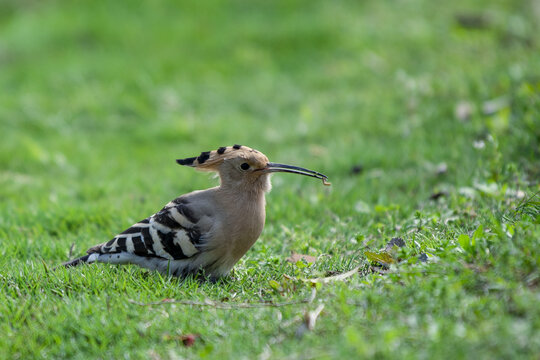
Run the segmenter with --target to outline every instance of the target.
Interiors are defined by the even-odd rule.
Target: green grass
[[[5,0],[0,5],[0,354],[8,359],[57,358],[264,358],[537,358],[540,351],[540,199],[540,57],[540,15],[537,0],[435,2],[426,0],[394,1],[234,1],[230,2]],[[100,265],[51,271],[68,257],[73,243],[73,257],[152,213],[179,194],[215,185],[215,179],[176,165],[174,159],[237,143],[258,148],[273,161],[313,168],[328,175],[334,186],[327,188],[312,179],[280,174],[273,177],[274,190],[267,196],[267,223],[261,238],[235,268],[233,275],[214,284],[171,279],[134,267]],[[378,251],[393,237],[402,237],[407,245],[393,255],[401,260],[384,271],[366,257],[365,251]],[[313,287],[302,281],[347,271],[360,266],[358,275],[315,287],[317,296],[308,304]],[[232,305],[230,309],[170,303],[142,307],[128,300],[147,303],[168,299],[197,302],[216,301]],[[324,307],[313,330],[297,336],[306,311],[312,311],[323,303]],[[292,251],[318,257],[313,265],[285,261]],[[234,305],[268,303],[299,302],[289,306],[242,308]],[[193,347],[183,347],[179,335],[200,334]],[[429,262],[418,261],[420,253],[427,253]],[[361,174],[352,174],[352,166],[363,167]],[[445,194],[434,201],[429,197],[439,191]],[[459,106],[469,114],[455,116]],[[488,109],[495,98],[499,105]]]

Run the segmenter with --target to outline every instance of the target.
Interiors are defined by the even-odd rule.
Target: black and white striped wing
[[[200,252],[199,246],[201,242],[201,231],[197,225],[198,220],[185,202],[176,199],[154,215],[135,224],[106,243],[91,248],[88,253],[110,254],[123,253],[133,254],[142,257],[156,257],[171,260],[179,260],[189,258]]]

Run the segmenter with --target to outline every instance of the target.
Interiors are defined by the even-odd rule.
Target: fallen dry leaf
[[[289,262],[294,264],[303,259],[304,260],[308,263],[313,263],[315,262],[317,258],[313,256],[302,254],[298,254],[300,253],[293,252],[290,257],[289,256],[286,260]]]
[[[193,334],[173,335],[168,335],[168,334],[163,336],[164,340],[169,341],[181,341],[185,347],[190,347],[194,345],[197,338],[201,337],[200,336],[199,334]]]

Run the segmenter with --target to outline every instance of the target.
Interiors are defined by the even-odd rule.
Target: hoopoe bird
[[[283,172],[303,175],[321,179],[324,185],[330,185],[326,176],[318,172],[299,167],[269,162],[268,158],[260,152],[245,146],[235,145],[201,153],[199,156],[175,160],[178,164],[204,171],[218,172],[220,179],[220,185],[209,189],[194,191],[181,196],[171,201],[155,214],[133,225],[109,241],[90,248],[85,256],[80,257],[62,264],[66,267],[97,262],[115,264],[134,264],[172,276],[185,277],[190,274],[207,276],[214,280],[229,273],[232,268],[251,247],[259,237],[265,224],[265,193],[271,190],[270,173]]]

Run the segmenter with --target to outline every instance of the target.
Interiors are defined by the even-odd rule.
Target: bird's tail
[[[62,264],[62,266],[67,268],[70,267],[74,267],[82,264],[86,264],[93,263],[96,259],[96,258],[95,254],[89,254],[69,261]]]

